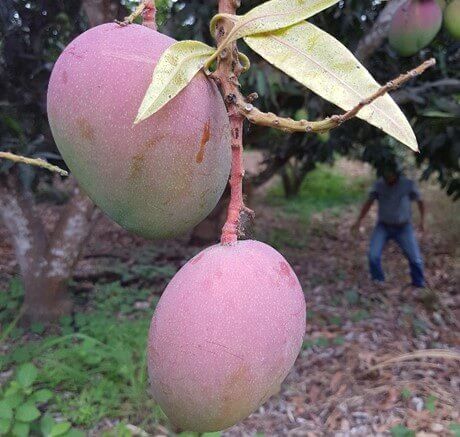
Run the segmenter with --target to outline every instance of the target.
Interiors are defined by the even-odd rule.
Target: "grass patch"
[[[317,169],[310,173],[306,178],[303,183],[298,196],[290,199],[285,197],[281,183],[274,187],[269,192],[267,196],[268,203],[273,206],[281,207],[285,213],[296,215],[307,222],[311,219],[312,214],[326,210],[336,208],[355,203],[364,197],[369,185],[369,179],[365,177],[347,177],[336,168],[325,165],[320,165]]]
[[[2,368],[13,368],[33,360],[38,369],[37,384],[55,393],[54,403],[49,406],[48,413],[60,412],[64,417],[79,427],[90,428],[103,418],[125,420],[129,422],[147,426],[158,422],[162,417],[161,411],[157,408],[148,393],[148,381],[146,367],[146,344],[150,317],[143,316],[137,320],[121,320],[101,314],[79,314],[75,319],[73,333],[59,336],[49,336],[35,342],[19,343],[13,351],[2,358]]]
[[[146,362],[146,348],[149,325],[157,299],[144,289],[124,288],[117,282],[97,286],[87,311],[63,318],[59,335],[36,334],[30,342],[30,335],[23,337],[21,331],[12,330],[7,339],[9,344],[7,352],[0,356],[0,371],[14,370],[33,365],[37,370],[34,380],[34,388],[51,394],[45,404],[39,405],[40,417],[54,418],[81,430],[91,430],[105,418],[120,422],[121,429],[126,423],[134,423],[140,428],[151,432],[158,424],[167,425],[167,419],[150,396]],[[17,283],[14,279],[9,288],[16,291],[10,298],[10,304],[0,303],[10,313],[5,319],[12,319],[23,297]],[[120,430],[115,430],[115,435],[124,435]],[[12,379],[6,382],[6,388],[13,383]],[[38,415],[36,419],[38,429],[40,424]],[[3,391],[0,386],[0,400]],[[139,301],[145,305],[136,305]],[[43,435],[38,430],[37,435]]]

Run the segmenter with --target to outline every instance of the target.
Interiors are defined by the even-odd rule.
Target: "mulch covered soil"
[[[385,267],[389,278],[387,286],[381,289],[372,285],[367,277],[366,254],[367,238],[371,230],[372,220],[359,236],[352,236],[349,230],[356,211],[352,208],[339,214],[326,213],[315,216],[308,228],[295,219],[265,205],[259,205],[255,235],[264,238],[269,228],[282,227],[291,231],[294,240],[305,241],[305,247],[286,247],[281,250],[298,274],[306,294],[308,313],[304,348],[280,393],[242,423],[226,431],[225,436],[253,435],[257,432],[272,436],[361,436],[388,435],[391,428],[401,424],[422,436],[437,435],[455,435],[448,430],[453,422],[460,422],[460,363],[451,352],[460,352],[460,296],[458,292],[460,281],[459,263],[448,243],[433,231],[424,238],[423,244],[429,288],[422,291],[406,287],[409,281],[406,262],[394,245],[386,250]],[[135,262],[131,254],[145,248],[154,247],[155,263],[169,263],[179,267],[202,248],[186,246],[187,240],[151,243],[129,235],[103,217],[75,273],[80,288],[91,288],[92,281],[104,274],[100,261],[110,256],[129,264]],[[0,276],[4,281],[15,272],[15,261],[4,229],[0,228]],[[435,359],[423,350],[442,349]],[[402,355],[419,351],[419,358]],[[113,275],[113,269],[107,269],[107,275]],[[400,435],[408,435],[399,427]],[[155,292],[161,292],[162,283]]]
[[[372,220],[368,220],[366,229],[362,229],[360,236],[352,235],[349,230],[357,211],[352,209],[336,217],[327,214],[315,216],[308,232],[294,221],[284,223],[299,239],[306,238],[306,247],[301,249],[284,248],[283,252],[298,273],[306,295],[308,314],[304,349],[293,370],[283,385],[281,393],[243,423],[229,430],[227,435],[238,436],[255,430],[271,435],[308,436],[360,436],[389,435],[389,430],[402,424],[420,436],[439,435],[454,435],[449,428],[452,422],[460,422],[460,355],[449,356],[446,350],[460,352],[460,277],[459,260],[450,253],[449,244],[433,234],[425,236],[422,242],[430,288],[422,291],[406,286],[410,281],[407,264],[396,246],[389,245],[383,261],[388,275],[388,284],[380,290],[368,280],[366,261],[367,240],[372,228]],[[270,209],[264,208],[258,215],[265,227],[278,225]],[[427,349],[442,349],[441,358],[430,358]],[[402,355],[419,350],[420,359]],[[403,435],[404,429],[397,428],[394,435]]]

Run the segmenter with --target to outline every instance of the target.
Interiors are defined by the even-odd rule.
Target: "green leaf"
[[[35,381],[37,377],[38,373],[38,371],[36,367],[31,363],[26,363],[21,366],[18,371],[17,376],[16,378],[21,385],[22,387],[26,388],[31,386]]]
[[[45,331],[45,327],[43,324],[39,323],[33,323],[31,326],[31,331],[36,334],[41,334]]]
[[[200,436],[203,437],[219,437],[223,434],[220,432],[206,432],[208,433],[204,433]]]
[[[62,435],[66,433],[70,430],[71,426],[72,425],[68,422],[59,422],[61,423],[56,423],[53,427],[51,431],[50,437],[57,437]]]
[[[363,100],[375,93],[381,87],[370,74],[359,62],[350,51],[332,36],[310,23],[304,22],[279,31],[245,38],[246,43],[256,52],[278,68],[322,97],[347,111],[353,108]],[[387,133],[414,150],[418,150],[417,140],[410,124],[398,106],[389,95],[385,95],[361,110],[357,116]]]
[[[441,111],[432,110],[428,110],[423,112],[422,111],[422,115],[426,117],[439,118],[457,118],[459,117],[455,114],[450,113]]]
[[[13,436],[18,437],[26,437],[28,436],[30,431],[30,427],[28,423],[26,423],[16,422],[12,428],[12,432]]]
[[[48,414],[44,414],[41,419],[40,422],[40,429],[44,437],[49,437],[52,429],[55,424],[55,423],[52,417]]]
[[[17,392],[5,396],[4,400],[10,407],[14,409],[18,407],[24,400],[24,396],[23,393]]]
[[[408,400],[412,395],[411,391],[407,388],[403,388],[402,392],[401,390],[401,395],[404,400]]]
[[[458,423],[452,423],[449,425],[449,429],[454,436],[456,437],[460,437],[460,424]]]
[[[77,429],[71,428],[65,435],[65,437],[85,437],[85,433]]]
[[[426,410],[427,410],[432,413],[434,413],[435,412],[437,399],[435,396],[431,395],[429,395],[425,403]]]
[[[243,37],[272,31],[288,27],[305,20],[313,16],[336,3],[340,0],[270,0],[254,8],[243,16],[239,16],[227,14],[220,14],[214,17],[211,23],[211,32],[215,37],[216,23],[220,18],[226,18],[231,20],[235,23],[234,26],[225,39],[225,45]]]
[[[13,411],[11,406],[4,400],[2,401],[0,401],[0,419],[11,419],[13,416]]]
[[[394,437],[415,437],[415,433],[414,431],[409,429],[402,425],[398,425],[390,429],[391,435]]]
[[[4,435],[5,434],[9,431],[12,421],[11,419],[0,418],[0,435]]]
[[[45,389],[41,389],[33,393],[31,397],[32,400],[37,403],[43,403],[47,402],[53,397],[53,393],[49,390]]]
[[[196,41],[182,41],[174,44],[167,49],[161,57],[154,71],[152,81],[149,87],[136,117],[135,124],[139,123],[152,115],[164,106],[185,88],[203,66],[206,59],[214,53],[215,49],[203,43]]]
[[[20,406],[18,408],[16,412],[16,419],[23,422],[31,422],[37,419],[41,414],[39,410],[32,404],[27,403]]]

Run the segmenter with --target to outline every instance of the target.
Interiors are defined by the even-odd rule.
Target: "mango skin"
[[[456,40],[460,40],[460,0],[453,0],[446,8],[444,14],[444,23],[445,27],[451,36]]]
[[[441,7],[436,0],[411,0],[400,7],[395,14],[390,27],[389,36],[390,45],[402,56],[412,56],[431,43],[441,28],[443,15]]]
[[[137,125],[133,125],[139,107],[151,81],[154,68],[164,50],[174,43],[173,39],[140,25],[120,26],[113,23],[95,27],[76,38],[62,53],[53,70],[48,91],[48,115],[54,138],[65,161],[83,189],[102,210],[123,227],[144,237],[157,238],[176,236],[192,228],[201,221],[214,209],[226,186],[230,170],[231,149],[229,121],[223,101],[216,86],[200,72],[181,93],[153,116]]]
[[[153,395],[171,421],[183,430],[199,432],[209,432],[225,429],[245,418],[278,391],[300,351],[305,331],[306,317],[306,305],[301,286],[292,268],[276,250],[260,242],[248,240],[229,246],[216,245],[204,250],[187,263],[175,276],[167,287],[160,300],[151,323],[148,346],[148,368]]]

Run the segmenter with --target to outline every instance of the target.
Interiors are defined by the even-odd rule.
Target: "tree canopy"
[[[312,22],[333,35],[359,56],[376,79],[382,83],[416,66],[423,60],[433,56],[439,65],[393,95],[413,125],[420,142],[421,152],[414,157],[427,179],[434,173],[446,191],[457,199],[460,195],[459,156],[460,76],[460,43],[451,40],[445,31],[441,31],[432,45],[409,58],[400,58],[390,47],[386,40],[368,41],[378,23],[379,16],[385,9],[385,3],[350,0],[328,9],[313,18]],[[1,29],[0,90],[3,97],[0,109],[0,149],[47,158],[59,163],[59,158],[49,131],[46,115],[46,90],[53,63],[68,42],[89,26],[86,12],[91,2],[5,0],[0,6]],[[399,156],[403,158],[410,156],[410,152],[374,128],[358,120],[353,120],[332,132],[330,136],[293,134],[283,134],[270,129],[252,126],[247,128],[246,145],[267,152],[266,170],[258,175],[253,175],[253,183],[263,183],[276,172],[281,170],[291,158],[295,158],[301,172],[314,168],[315,163],[332,161],[336,152],[347,154],[375,164]],[[254,68],[241,77],[245,94],[256,92],[260,95],[257,104],[261,109],[293,117],[306,117],[312,120],[341,112],[337,108],[316,96],[268,64],[241,43],[241,50],[250,56]],[[159,1],[160,14],[158,18],[160,30],[178,39],[194,39],[213,44],[208,25],[216,11],[206,0],[192,0],[185,2]],[[132,1],[107,1],[108,17],[120,17],[137,4]],[[37,170],[21,167],[22,180],[30,186],[36,178]],[[259,0],[242,1],[241,14],[263,1]],[[12,167],[10,163],[1,161],[0,171],[7,171]]]

